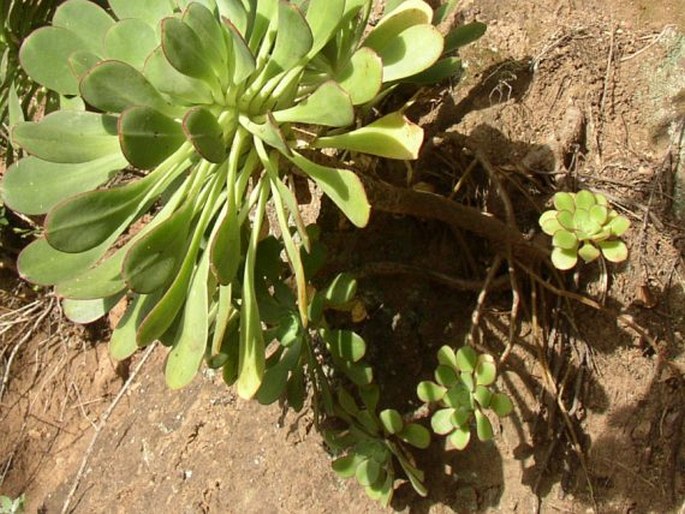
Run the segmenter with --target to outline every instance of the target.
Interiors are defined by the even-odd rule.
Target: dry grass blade
[[[9,355],[5,363],[0,386],[0,403],[2,400],[6,389],[10,381],[12,365],[23,346],[37,334],[45,321],[53,312],[56,305],[56,300],[54,296],[50,296],[34,302],[14,312],[7,313],[0,317],[0,335],[11,329],[16,329],[17,337],[11,339],[9,344],[2,349],[2,356],[9,350]],[[17,343],[13,342],[21,336]],[[31,323],[32,319],[36,320]]]

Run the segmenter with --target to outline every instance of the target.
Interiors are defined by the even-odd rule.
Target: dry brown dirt
[[[408,114],[425,126],[427,144],[409,182],[449,194],[479,151],[507,183],[520,227],[534,236],[536,214],[554,189],[588,188],[604,193],[631,221],[629,262],[603,272],[598,265],[586,266],[565,281],[569,290],[603,300],[608,309],[599,311],[572,299],[558,300],[521,277],[523,305],[538,310],[523,313],[499,383],[514,399],[516,414],[502,421],[493,444],[474,444],[465,452],[446,451],[438,441],[420,458],[431,492],[426,499],[417,498],[405,483],[398,489],[392,507],[403,512],[600,512],[605,513],[683,512],[685,497],[685,288],[683,260],[685,80],[685,11],[680,0],[652,1],[529,0],[507,3],[487,0],[461,2],[461,17],[487,22],[489,32],[462,55],[469,68],[462,82],[423,91]],[[282,414],[278,406],[264,407],[240,400],[213,372],[205,371],[188,387],[175,393],[165,388],[162,367],[166,350],[161,348],[116,365],[106,354],[107,323],[77,328],[61,320],[55,300],[37,293],[0,269],[3,373],[14,351],[0,403],[0,494],[26,495],[27,512],[60,512],[69,497],[69,512],[297,513],[382,512],[355,483],[338,479],[309,415]],[[435,279],[435,274],[463,276],[463,246],[451,231],[438,223],[376,214],[370,228],[355,232],[343,227],[325,205],[321,223],[331,227],[329,272],[357,269],[369,318],[356,327],[368,341],[384,395],[407,402],[415,383],[426,377],[436,350],[443,344],[458,344],[468,331],[478,292],[460,291]],[[481,345],[498,356],[508,349],[511,296],[503,293],[488,297],[480,320]],[[494,215],[507,216],[500,197],[476,177],[467,187]],[[106,419],[87,461],[83,461],[101,419]],[[135,374],[114,409],[109,409],[131,375]],[[403,264],[402,273],[388,269],[388,263]],[[484,265],[476,253],[475,269]]]

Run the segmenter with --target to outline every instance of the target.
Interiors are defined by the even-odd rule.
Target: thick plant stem
[[[526,262],[537,261],[549,258],[549,251],[527,240],[518,232],[512,231],[506,223],[494,217],[485,214],[477,209],[459,204],[439,195],[397,187],[385,182],[360,173],[359,177],[362,181],[372,208],[379,211],[441,221],[456,229],[465,230],[487,239],[497,253],[507,256],[507,248],[511,248],[513,256]]]

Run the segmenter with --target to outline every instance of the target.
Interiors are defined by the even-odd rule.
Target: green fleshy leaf
[[[350,97],[344,89],[335,82],[329,81],[323,84],[309,96],[292,107],[281,111],[273,112],[273,118],[279,123],[293,122],[320,125],[334,127],[344,127],[352,124],[354,120],[354,111]]]
[[[311,30],[313,39],[312,46],[306,57],[310,58],[317,54],[326,44],[331,39],[343,18],[346,0],[310,0],[305,19]]]
[[[192,280],[181,322],[181,329],[177,340],[167,358],[165,370],[166,384],[172,389],[179,389],[189,384],[195,376],[205,355],[209,330],[208,321],[208,293],[207,282],[209,275],[209,256],[204,254]]]
[[[7,104],[8,109],[9,125],[10,129],[17,124],[25,121],[25,119],[21,103],[18,97],[15,85],[13,83],[9,85]]]
[[[359,409],[353,397],[346,390],[341,388],[338,391],[337,395],[338,403],[343,410],[347,413],[351,415],[356,417],[359,412]]]
[[[180,323],[183,313],[179,314],[187,298],[188,292],[194,272],[197,266],[196,261],[201,238],[204,232],[197,226],[188,250],[183,255],[183,263],[172,283],[141,322],[136,333],[136,341],[139,346],[146,346],[155,340],[164,338],[165,334],[174,336],[177,341],[176,335],[182,335],[174,333],[174,325],[178,324],[182,328]]]
[[[576,265],[578,258],[576,250],[566,250],[557,247],[553,249],[551,256],[552,263],[557,269],[562,270],[567,270],[571,269]]]
[[[92,268],[86,269],[72,279],[60,282],[56,285],[55,292],[62,297],[79,300],[92,300],[112,296],[125,290],[126,285],[121,276],[121,264],[123,260],[124,251],[121,249],[116,252]]]
[[[108,0],[110,7],[118,19],[133,18],[138,18],[144,21],[154,28],[158,28],[159,22],[164,16],[173,14],[173,4],[168,0]]]
[[[480,410],[475,409],[476,430],[479,440],[483,441],[487,441],[493,439],[493,431],[492,426],[489,420]]]
[[[571,213],[575,211],[575,195],[571,193],[563,192],[559,192],[554,195],[553,200],[555,208],[559,211],[567,211]]]
[[[437,382],[441,385],[449,388],[457,382],[458,378],[454,369],[450,366],[439,365],[436,369],[435,374],[435,378]]]
[[[226,158],[227,154],[226,145],[223,139],[223,131],[216,118],[210,111],[202,107],[194,107],[187,112],[183,121],[183,129],[186,136],[191,142],[196,151],[205,159],[214,163],[222,163]]]
[[[245,4],[240,0],[216,0],[216,4],[221,17],[231,21],[235,26],[239,32],[244,35],[247,31],[248,25],[248,15]]]
[[[582,240],[593,236],[601,231],[601,225],[596,222],[590,215],[589,211],[583,208],[577,207],[577,208],[574,214],[574,224],[577,237]]]
[[[382,85],[383,71],[383,66],[381,58],[370,48],[362,47],[353,54],[350,60],[336,75],[336,80],[343,89],[349,94],[353,105],[360,105],[371,101],[380,91]]]
[[[87,51],[78,51],[71,54],[68,59],[69,66],[74,76],[78,77],[79,81],[94,67],[101,62],[101,58],[97,55]],[[73,102],[76,98],[83,103],[83,101],[80,96],[76,96],[69,99]],[[60,101],[60,106],[63,110],[65,107]],[[77,109],[81,111],[86,109]],[[68,98],[63,96],[60,98]]]
[[[509,415],[513,410],[513,404],[509,397],[502,393],[495,393],[492,397],[490,407],[495,413],[499,417],[505,417]]]
[[[474,379],[473,373],[469,372],[461,372],[459,377],[461,382],[466,388],[470,394],[475,390],[476,382]]]
[[[327,303],[334,306],[342,306],[353,300],[356,294],[357,288],[357,281],[350,273],[341,273],[336,276],[327,289],[324,294]]]
[[[589,211],[597,202],[594,194],[587,190],[582,190],[577,192],[575,196],[575,204],[577,209],[583,209]]]
[[[457,408],[470,406],[471,400],[471,389],[464,384],[460,383],[450,388],[446,393],[443,399],[445,404],[453,408]],[[468,373],[466,376],[470,376]]]
[[[469,346],[464,346],[458,350],[456,354],[456,361],[457,367],[460,371],[465,372],[473,372],[475,369],[477,364],[478,356],[474,349]]]
[[[208,364],[213,367],[214,361],[220,361],[220,366],[224,365],[226,360],[229,356],[225,348],[225,343],[228,342],[226,335],[237,328],[235,322],[237,320],[238,312],[234,307],[232,302],[233,298],[233,289],[231,285],[219,287],[218,300],[216,303],[216,314],[214,322],[213,332],[209,355]]]
[[[61,110],[85,111],[86,109],[85,104],[81,98],[77,96],[71,97],[60,96],[59,101],[59,105]]]
[[[456,355],[454,351],[451,346],[444,345],[438,350],[437,354],[438,362],[442,365],[451,367],[456,370],[458,367]]]
[[[452,423],[454,427],[469,430],[469,424],[471,420],[474,411],[470,408],[463,407],[455,408],[451,418]]]
[[[232,47],[233,63],[233,73],[232,80],[234,84],[240,84],[256,70],[256,63],[255,58],[245,40],[241,32],[228,20],[224,19],[225,26],[227,27],[229,35],[229,43]]]
[[[477,40],[484,35],[487,29],[487,25],[477,21],[462,25],[450,31],[445,38],[445,45],[444,52],[448,53],[452,52]]]
[[[405,426],[404,430],[398,433],[399,438],[417,448],[422,449],[426,449],[430,444],[430,432],[424,427],[416,423],[410,423]]]
[[[478,403],[482,408],[488,408],[492,400],[493,393],[486,387],[482,385],[478,385],[475,389],[473,396]]]
[[[550,210],[543,212],[539,219],[539,224],[545,234],[552,236],[558,231],[563,229],[563,228],[557,219],[558,212],[554,210]]]
[[[592,243],[586,242],[583,246],[578,249],[577,253],[579,257],[583,259],[584,262],[588,263],[593,261],[598,258],[600,254],[600,250],[595,247]]]
[[[366,352],[366,345],[364,341],[360,336],[353,332],[348,330],[336,330],[322,329],[320,332],[322,338],[326,343],[330,351],[340,358],[350,362],[357,362],[362,359]]]
[[[589,210],[590,217],[598,224],[601,226],[607,222],[609,211],[607,207],[600,205],[593,205]]]
[[[200,104],[212,104],[214,100],[212,96],[211,90],[205,82],[185,75],[176,70],[167,60],[161,47],[157,47],[150,55],[146,61],[143,72],[146,77],[157,90],[174,98],[181,103],[196,105]]]
[[[331,465],[335,473],[342,478],[350,478],[355,475],[356,470],[360,462],[359,456],[355,454],[349,454],[334,460]]]
[[[382,47],[389,44],[389,42],[398,37],[400,33],[413,26],[429,24],[432,22],[433,12],[429,5],[425,2],[421,0],[407,0],[400,3],[393,9],[393,3],[386,7],[388,11],[368,35],[362,45],[372,48]]]
[[[350,361],[339,359],[334,359],[336,362],[336,368],[339,368],[355,385],[360,387],[372,384],[373,380],[373,370],[370,366],[360,363],[355,363]]]
[[[124,62],[138,69],[142,69],[148,56],[155,50],[159,44],[154,30],[150,25],[139,19],[131,18],[121,20],[112,26],[107,32],[104,37],[104,43],[105,53],[108,58]]]
[[[30,215],[37,215],[46,213],[57,203],[73,195],[94,189],[113,177],[117,171],[128,166],[126,160],[119,154],[115,153],[90,162],[71,164],[57,163],[46,161],[33,157],[27,157],[13,164],[4,175],[2,195],[4,203],[14,210]]]
[[[110,60],[102,62],[90,70],[83,78],[80,83],[80,93],[84,100],[89,104],[103,111],[119,113],[133,106],[151,108],[167,116],[173,117],[181,114],[179,108],[168,104],[154,87],[141,72],[129,64],[119,61]]]
[[[136,343],[135,333],[138,325],[141,320],[146,297],[137,295],[136,294],[128,305],[124,314],[113,331],[108,344],[109,352],[111,357],[118,361],[124,360],[132,355],[137,351],[138,347]]]
[[[310,177],[332,201],[336,204],[352,223],[358,227],[364,227],[368,222],[370,215],[370,205],[362,184],[358,177],[351,171],[339,168],[331,168],[317,164],[294,152],[289,159]]]
[[[247,8],[250,13],[251,23],[249,29],[249,47],[256,56],[261,52],[266,53],[270,48],[274,41],[276,30],[276,23],[278,16],[279,0],[261,0],[256,2],[249,0],[250,7]]]
[[[486,386],[494,383],[497,374],[495,360],[491,355],[486,354],[482,354],[478,356],[477,364],[475,370],[476,384]]]
[[[150,169],[156,167],[176,151],[185,142],[185,137],[182,126],[173,119],[149,107],[132,107],[123,112],[120,117],[118,126],[119,130],[121,149],[129,162],[140,169]]]
[[[237,391],[242,398],[248,399],[254,396],[261,385],[265,367],[265,347],[254,283],[255,275],[255,258],[266,206],[266,200],[270,191],[268,181],[259,182],[259,199],[250,238],[250,243],[247,249],[242,288],[242,300],[240,318],[240,343]]]
[[[563,210],[557,212],[557,220],[561,226],[565,229],[570,231],[574,231],[575,229],[574,217],[574,213],[570,211]]]
[[[599,246],[604,257],[611,262],[618,263],[625,261],[628,257],[628,249],[625,243],[619,240],[613,240],[609,241],[603,241],[598,243]]]
[[[87,324],[96,321],[108,313],[118,302],[123,296],[123,294],[118,294],[112,297],[102,299],[86,300],[63,299],[62,303],[62,307],[65,315],[70,321],[81,324]]]
[[[208,7],[196,2],[192,2],[188,6],[183,16],[183,21],[195,32],[203,47],[203,52],[214,72],[219,78],[219,82],[223,84],[228,81],[228,75],[230,71],[228,52],[222,26],[219,21]]]
[[[162,47],[165,55],[170,64],[180,72],[185,75],[208,82],[211,86],[218,85],[213,67],[205,53],[204,45],[198,36],[188,25],[178,18],[169,17],[162,20]]]
[[[74,52],[88,50],[82,39],[72,32],[62,27],[41,27],[29,35],[22,44],[19,56],[22,67],[31,78],[36,82],[63,95],[74,95],[78,93],[78,84],[77,79],[71,72],[68,60],[70,55]]]
[[[369,411],[375,412],[379,402],[380,398],[380,390],[378,386],[374,384],[359,388],[358,389],[359,394],[364,404]]]
[[[90,112],[74,111],[58,111],[45,116],[40,122],[26,122],[17,124],[12,131],[12,141],[32,155],[46,161],[61,163],[82,163],[96,160],[103,157],[121,153],[117,135],[117,121],[115,117],[108,115]]]
[[[370,45],[365,41],[364,46],[370,47],[381,57],[383,64],[383,83],[391,82],[415,75],[429,68],[436,62],[443,52],[444,41],[443,37],[435,27],[429,24],[411,26],[384,44]],[[370,37],[376,32],[372,31]]]
[[[241,233],[237,213],[235,207],[229,209],[218,223],[218,229],[210,247],[212,269],[220,284],[225,285],[229,284],[234,280],[242,259],[241,246]]]
[[[436,402],[441,400],[444,396],[447,391],[444,387],[429,381],[423,381],[418,384],[417,389],[417,395],[421,401],[426,402]]]
[[[458,0],[448,0],[443,3],[435,10],[434,15],[432,21],[433,25],[437,26],[447,19],[447,18],[454,10],[457,6]],[[401,2],[402,0],[398,0]]]
[[[471,431],[466,427],[464,428],[458,427],[450,434],[449,439],[450,443],[458,450],[462,450],[467,447],[471,437]]]
[[[291,151],[285,140],[283,133],[271,114],[268,114],[266,118],[262,124],[254,122],[246,116],[239,116],[240,123],[245,129],[265,143],[270,146],[277,149],[287,156]]]
[[[122,274],[131,290],[141,294],[149,294],[170,284],[177,273],[183,261],[184,254],[187,247],[190,228],[194,213],[191,201],[187,203],[168,218],[157,225],[135,242],[127,252],[121,267]]]
[[[431,426],[433,431],[437,434],[441,435],[445,435],[451,432],[455,428],[451,420],[451,418],[454,412],[454,408],[444,408],[436,411],[431,418]]]
[[[380,471],[380,466],[374,459],[365,459],[356,467],[355,475],[359,483],[364,486],[370,486],[376,483],[379,477]]]
[[[380,503],[384,507],[388,507],[391,498],[393,493],[393,476],[382,469],[377,483],[364,489],[371,499]]]
[[[55,12],[52,21],[52,26],[65,28],[73,33],[83,41],[87,49],[97,54],[101,54],[104,35],[110,27],[114,24],[114,20],[108,15],[106,11],[95,3],[87,0],[69,0],[59,6]]]
[[[423,142],[423,129],[410,121],[401,112],[394,112],[383,117],[368,125],[347,133],[319,138],[311,144],[316,148],[333,148],[344,149],[394,159],[402,159],[406,160],[417,159],[420,148]]]
[[[577,248],[579,243],[577,238],[575,234],[571,232],[564,229],[556,231],[553,236],[553,240],[552,242],[555,247],[557,247],[568,250],[573,250]]]
[[[52,285],[75,278],[102,257],[113,242],[113,238],[86,252],[78,253],[65,253],[53,248],[43,236],[30,244],[18,256],[17,267],[21,276],[30,282],[41,285]]]
[[[423,472],[414,466],[400,453],[396,453],[395,455],[400,463],[401,467],[405,472],[414,490],[420,495],[424,497],[427,496],[428,491],[423,483],[422,483],[425,477]]]
[[[403,430],[404,426],[404,422],[399,412],[394,409],[385,409],[379,413],[379,418],[383,426],[388,433],[392,434],[396,434]]]
[[[108,239],[111,235],[121,231],[135,216],[140,208],[140,201],[153,183],[149,180],[141,179],[120,187],[98,190],[80,194],[58,204],[49,213],[45,221],[46,236],[50,244],[59,250],[71,253],[83,252],[95,247]]]
[[[299,63],[304,56],[312,49],[313,37],[310,28],[301,12],[296,6],[283,2],[279,2],[278,17],[278,30],[268,66],[275,68],[267,76],[273,76],[281,72],[289,70]]]
[[[618,237],[622,236],[630,227],[630,221],[626,217],[622,216],[615,216],[609,223],[609,228],[611,232],[611,235]]]
[[[274,365],[266,369],[261,386],[257,392],[255,397],[260,404],[265,405],[271,404],[284,395],[286,389],[289,373],[296,367],[301,354],[301,342],[296,342],[292,346],[285,349],[279,361]]]

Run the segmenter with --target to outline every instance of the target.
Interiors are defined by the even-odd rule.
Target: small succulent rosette
[[[456,353],[448,346],[443,346],[438,352],[439,364],[435,371],[436,382],[424,381],[417,386],[417,396],[423,401],[429,403],[438,403],[440,408],[435,411],[431,419],[431,427],[436,434],[445,435],[456,449],[463,450],[468,444],[471,438],[471,429],[474,423],[479,440],[484,441],[492,439],[493,431],[491,423],[484,411],[490,410],[500,417],[508,416],[514,408],[511,400],[504,393],[493,391],[493,386],[497,373],[496,366],[493,356],[486,354],[479,354],[469,346],[464,346]]]
[[[608,205],[608,201],[603,195],[586,190],[575,193],[559,192],[555,194],[553,200],[555,209],[546,211],[540,216],[539,223],[543,231],[552,237],[553,250],[551,257],[553,265],[559,270],[569,270],[577,264],[579,256],[585,263],[593,262],[601,255],[609,261],[617,263],[627,259],[628,251],[626,244],[619,238],[628,230],[630,223],[626,217],[620,215]]]

